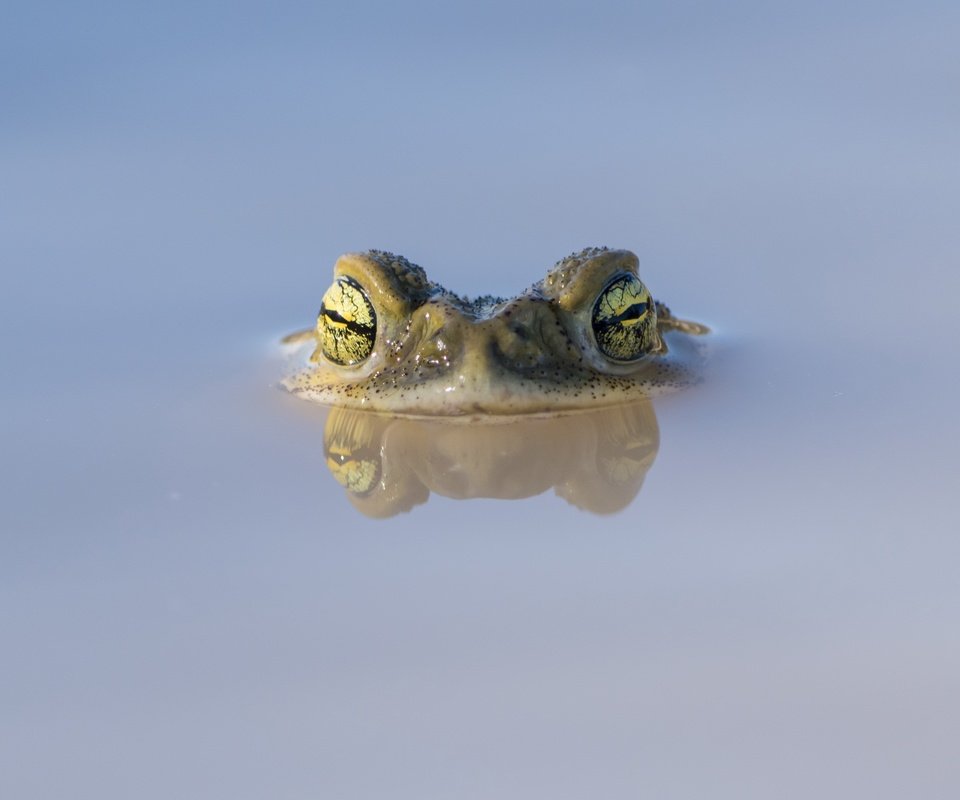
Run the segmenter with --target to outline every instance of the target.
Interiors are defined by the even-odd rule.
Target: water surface
[[[406,797],[951,797],[959,790],[960,655],[956,459],[960,437],[955,323],[958,292],[957,11],[933,1],[902,11],[894,4],[773,10],[763,6],[558,6],[459,12],[421,6],[359,15],[302,9],[228,15],[214,2],[149,14],[113,6],[20,12],[7,32],[0,194],[2,407],[0,793],[15,798]],[[455,497],[451,488],[386,519],[361,514],[328,469],[323,411],[283,402],[278,337],[311,321],[340,252],[378,246],[406,254],[452,290],[472,295],[519,292],[565,254],[594,243],[637,250],[645,282],[679,314],[715,326],[704,383],[654,403],[659,445],[636,494],[611,515],[584,510],[549,488],[521,499]]]

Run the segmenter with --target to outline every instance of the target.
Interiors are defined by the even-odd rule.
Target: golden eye
[[[324,356],[333,363],[344,366],[351,366],[361,363],[371,354],[376,338],[376,314],[372,304],[360,285],[350,277],[339,277],[324,295],[317,323],[320,346]]]
[[[653,299],[645,286],[635,275],[625,274],[613,279],[600,294],[595,303],[592,316],[592,327],[599,350],[609,359],[619,362],[634,362],[657,347],[656,318]]]

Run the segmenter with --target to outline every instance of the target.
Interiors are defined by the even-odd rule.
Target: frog
[[[473,419],[535,414],[550,415],[625,403],[676,390],[697,380],[689,358],[670,358],[674,342],[709,333],[707,326],[675,316],[665,304],[655,299],[639,276],[639,258],[630,250],[591,246],[557,261],[543,278],[512,298],[483,296],[472,299],[458,295],[429,279],[423,268],[398,255],[382,250],[348,253],[336,260],[332,283],[323,296],[315,327],[285,337],[285,344],[309,347],[306,363],[283,380],[282,386],[297,396],[329,406],[366,410],[397,415]]]

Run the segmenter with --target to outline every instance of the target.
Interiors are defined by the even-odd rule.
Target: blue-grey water
[[[14,798],[799,798],[948,798],[960,793],[960,543],[957,531],[960,374],[956,343],[960,201],[960,11],[947,3],[738,3],[386,4],[172,3],[150,9],[122,3],[37,3],[10,10],[0,31],[0,644],[0,796]],[[403,253],[452,290],[471,295],[521,291],[564,254],[595,243],[636,250],[645,282],[678,313],[714,326],[703,383],[654,403],[660,443],[637,496],[612,516],[585,512],[551,491],[520,500],[432,498],[381,520],[359,513],[326,467],[323,412],[283,402],[278,337],[311,322],[340,252],[377,247]]]

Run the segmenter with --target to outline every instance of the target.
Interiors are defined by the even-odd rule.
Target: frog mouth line
[[[300,367],[301,347],[313,342],[299,342],[290,354],[291,370],[280,386],[293,394],[318,403],[411,418],[434,418],[471,423],[484,416],[506,419],[519,416],[542,417],[582,413],[589,410],[617,406],[678,391],[701,382],[707,347],[692,339],[669,331],[670,345],[667,355],[650,359],[627,374],[600,375],[590,369],[584,358],[572,357],[569,364],[545,357],[524,362],[498,345],[495,339],[484,344],[486,351],[465,370],[456,349],[435,360],[414,358],[415,347],[396,362],[348,382],[343,379],[343,372],[312,364],[306,368]]]

